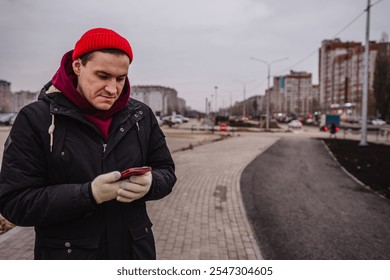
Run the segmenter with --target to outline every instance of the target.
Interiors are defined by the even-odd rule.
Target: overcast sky
[[[247,96],[263,95],[267,84],[267,65],[249,58],[254,57],[271,62],[285,57],[289,59],[271,64],[271,75],[287,74],[291,70],[312,72],[314,83],[318,83],[318,50],[322,40],[338,37],[344,41],[365,42],[366,0],[179,0],[66,0],[61,1],[43,0],[0,0],[0,79],[11,82],[11,91],[28,90],[37,91],[50,79],[58,67],[62,55],[73,48],[75,43],[86,30],[96,27],[104,27],[113,29],[129,40],[134,52],[134,61],[130,67],[129,76],[131,85],[160,85],[176,89],[179,97],[183,98],[192,108],[204,111],[206,99],[215,94],[215,86],[218,86],[217,95],[218,107],[228,106],[232,102],[243,100],[243,82],[247,83]],[[370,39],[378,41],[384,31],[390,35],[390,0],[372,0]]]

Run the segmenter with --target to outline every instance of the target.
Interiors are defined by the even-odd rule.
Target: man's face
[[[118,99],[123,89],[128,72],[128,68],[130,63],[128,56],[120,54],[105,53],[96,51],[85,65],[82,65],[81,60],[77,59],[72,63],[73,69],[78,78],[77,90],[79,91],[81,95],[85,97],[92,106],[100,110],[109,110],[117,99]]]

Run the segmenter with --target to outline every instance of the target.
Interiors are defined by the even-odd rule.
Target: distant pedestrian
[[[329,130],[330,134],[330,138],[336,138],[337,127],[334,122],[331,122]]]
[[[173,161],[164,136],[151,109],[143,103],[130,98],[130,86],[128,78],[128,69],[133,59],[133,53],[129,42],[113,30],[102,28],[87,30],[76,43],[74,49],[63,56],[60,67],[50,82],[43,87],[37,101],[23,108],[18,114],[5,145],[0,178],[0,212],[6,219],[19,226],[35,226],[36,238],[34,259],[156,259],[156,254],[152,226],[146,208],[146,201],[160,199],[170,193],[176,181]],[[128,167],[152,166],[152,172],[122,180],[120,172]]]

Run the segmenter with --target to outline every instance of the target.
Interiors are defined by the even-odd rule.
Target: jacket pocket
[[[88,237],[90,238],[72,239],[44,238],[42,245],[42,259],[51,260],[81,260],[96,259],[97,255],[97,251],[99,244],[99,237]]]
[[[156,258],[155,243],[153,234],[152,229],[152,223],[145,224],[136,226],[130,226],[128,227],[130,235],[130,244],[132,259],[141,260],[155,260]]]

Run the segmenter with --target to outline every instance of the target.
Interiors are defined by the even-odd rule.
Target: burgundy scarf
[[[125,85],[120,96],[109,110],[99,110],[93,107],[77,90],[77,76],[74,74],[72,66],[72,55],[73,51],[68,51],[63,57],[59,68],[52,79],[52,84],[65,96],[82,111],[86,118],[92,122],[99,130],[106,142],[108,138],[109,128],[111,124],[113,115],[123,109],[127,104],[130,99],[130,86],[128,78],[126,77]]]

